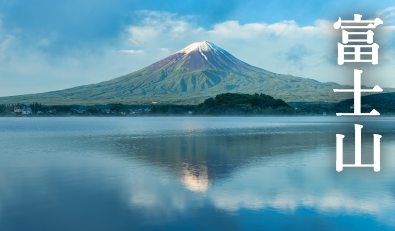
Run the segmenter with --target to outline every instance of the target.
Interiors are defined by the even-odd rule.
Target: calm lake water
[[[0,118],[0,231],[38,230],[42,231],[85,230],[266,230],[395,230],[395,118],[387,117],[365,118],[309,117],[188,117],[76,118]],[[371,168],[346,168],[340,173],[335,171],[336,134],[344,134],[345,163],[353,163],[354,159],[354,123],[362,124],[362,163],[373,163],[373,134],[381,134],[381,171],[377,173]]]

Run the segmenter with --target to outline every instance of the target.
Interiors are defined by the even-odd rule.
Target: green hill
[[[395,112],[395,93],[379,93],[381,94],[376,94],[372,95],[364,96],[361,97],[361,106],[362,104],[361,111],[364,113],[369,113],[372,109],[376,109],[381,114],[394,114]],[[349,99],[342,101],[335,105],[336,110],[340,112],[349,113],[353,112],[354,111],[350,107],[354,105],[354,99],[352,98],[353,99]]]
[[[295,109],[291,107],[281,99],[275,99],[269,95],[261,94],[255,94],[251,95],[247,94],[227,93],[224,93],[216,96],[216,97],[207,99],[202,103],[198,105],[196,109],[194,109],[193,114],[196,115],[234,115],[257,114],[287,114],[294,113]]]

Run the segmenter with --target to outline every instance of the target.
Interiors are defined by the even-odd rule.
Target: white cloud
[[[224,37],[238,38],[242,38],[249,39],[254,37],[259,36],[263,33],[267,33],[272,34],[279,36],[285,36],[297,32],[297,30],[302,30],[308,33],[308,31],[314,29],[314,27],[304,27],[300,28],[295,21],[284,21],[277,23],[272,24],[258,23],[252,23],[248,24],[240,25],[238,21],[226,21],[228,22],[221,23],[214,25],[214,30],[208,32],[219,34]]]
[[[120,52],[129,53],[137,54],[135,53],[140,54],[144,53],[144,50],[120,50]]]
[[[142,21],[141,25],[137,26],[132,26],[128,27],[128,31],[133,39],[146,41],[151,44],[150,40],[156,41],[163,38],[162,35],[166,33],[166,38],[170,38],[179,40],[183,38],[186,38],[194,34],[205,31],[204,29],[199,27],[195,27],[195,24],[189,21],[191,17],[176,18],[176,14],[172,14],[165,12],[140,11],[138,12],[146,17]]]
[[[377,12],[377,16],[382,18],[383,19],[387,19],[392,17],[395,16],[395,6],[390,6],[392,7],[389,7],[383,10],[381,10]]]
[[[147,43],[143,41],[138,41],[133,39],[129,39],[130,42],[135,45],[138,46],[146,45]]]

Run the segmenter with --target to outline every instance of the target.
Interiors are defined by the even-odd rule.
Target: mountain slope
[[[335,83],[323,83],[310,79],[273,73],[250,65],[236,58],[226,51],[209,42],[196,42],[166,58],[140,70],[105,82],[72,88],[64,90],[44,93],[0,98],[0,103],[24,103],[39,102],[46,105],[57,104],[97,104],[120,103],[130,104],[143,103],[149,103],[156,101],[161,104],[168,103],[181,103],[198,104],[207,98],[224,92],[245,93],[263,93],[289,102],[306,101],[336,102],[353,97],[349,93],[333,93],[332,88],[351,88],[347,86],[341,86]],[[395,89],[387,89],[387,92],[393,92]]]

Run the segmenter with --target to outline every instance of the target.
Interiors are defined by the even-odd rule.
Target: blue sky
[[[168,56],[193,42],[207,40],[227,50],[238,58],[251,64],[274,72],[312,78],[322,81],[333,81],[341,83],[352,83],[352,66],[336,66],[336,58],[333,54],[338,40],[335,36],[326,34],[326,30],[331,30],[329,25],[339,17],[352,19],[354,13],[363,14],[363,19],[379,17],[383,19],[387,30],[377,37],[384,63],[372,68],[367,68],[366,73],[372,75],[378,73],[387,77],[382,79],[367,80],[366,85],[386,84],[382,87],[395,87],[395,78],[391,68],[395,59],[391,54],[394,44],[394,22],[395,2],[391,1],[238,1],[150,1],[144,0],[110,1],[76,0],[62,1],[38,0],[34,1],[0,0],[0,96],[34,93],[56,90],[108,80],[137,70]]]

